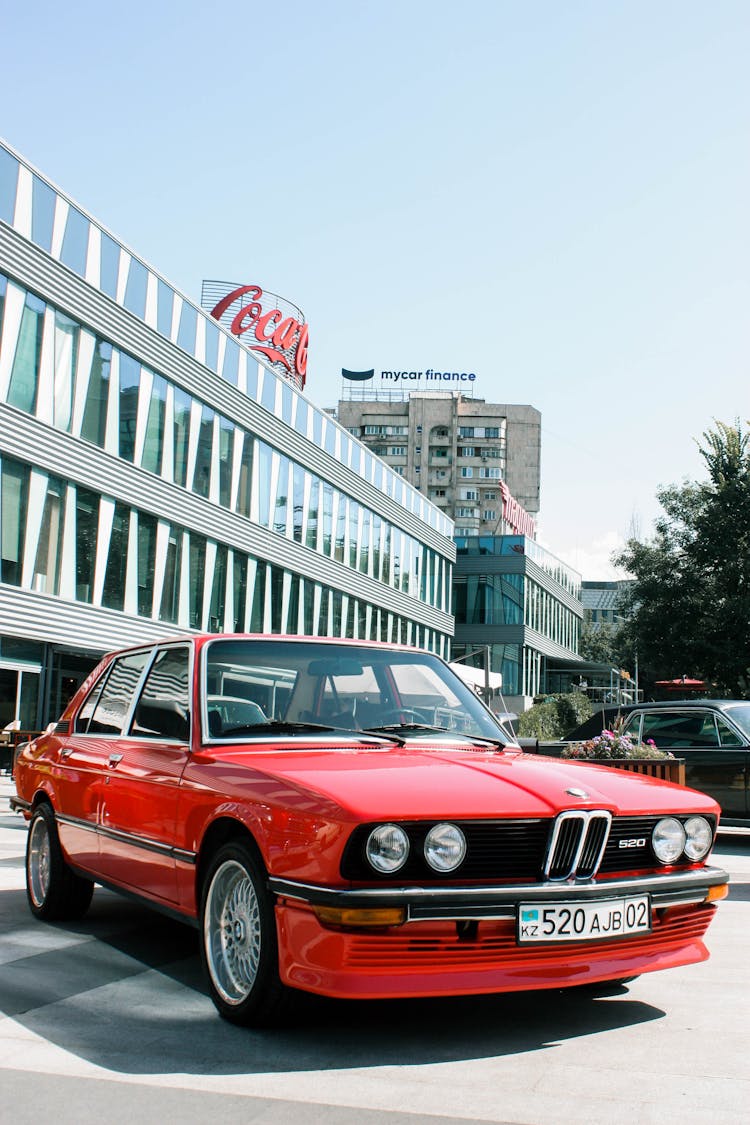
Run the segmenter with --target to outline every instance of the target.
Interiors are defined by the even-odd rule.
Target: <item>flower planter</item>
[[[685,786],[685,759],[619,759],[588,759],[590,764],[604,765],[676,783]]]

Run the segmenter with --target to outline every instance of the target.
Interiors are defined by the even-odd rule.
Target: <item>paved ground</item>
[[[419,1125],[476,1121],[528,1125],[580,1125],[591,1122],[630,1125],[748,1125],[750,1114],[750,982],[747,935],[750,930],[750,833],[733,832],[722,837],[714,859],[732,873],[732,889],[708,935],[712,956],[706,964],[644,976],[612,997],[595,999],[564,992],[444,1001],[350,1004],[312,1000],[294,1029],[259,1033],[234,1028],[219,1019],[202,986],[195,933],[98,889],[89,915],[79,924],[46,926],[29,914],[22,882],[26,824],[9,810],[10,782],[0,777],[0,1122],[94,1123],[240,1121],[268,1125],[302,1122],[312,1125]]]

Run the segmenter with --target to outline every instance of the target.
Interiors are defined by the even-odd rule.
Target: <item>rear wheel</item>
[[[37,917],[45,921],[78,919],[86,913],[91,901],[94,883],[75,874],[65,861],[63,856],[53,810],[48,803],[44,802],[33,811],[27,840],[26,859],[26,878],[27,896],[31,911]]]
[[[212,999],[220,1014],[231,1022],[244,1025],[265,1026],[279,1022],[287,1008],[290,991],[281,983],[278,967],[278,948],[272,899],[266,888],[265,872],[252,850],[241,840],[223,845],[212,859],[203,884],[201,919],[202,931],[201,952]]]

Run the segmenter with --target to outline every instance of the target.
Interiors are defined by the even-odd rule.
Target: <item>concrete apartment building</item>
[[[490,403],[457,391],[360,390],[357,386],[338,405],[337,417],[341,425],[416,487],[456,523],[456,535],[504,535],[503,486],[527,513],[534,514],[540,510],[540,452],[541,414],[533,406]]]

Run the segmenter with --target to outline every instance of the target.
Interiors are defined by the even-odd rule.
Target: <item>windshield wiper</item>
[[[363,734],[375,738],[380,737],[386,741],[402,744],[404,740],[391,733],[378,734],[378,730],[364,731],[353,728],[349,728],[298,721],[270,720],[261,723],[245,724],[224,729],[218,737],[221,738],[239,736],[245,734],[284,734],[325,733],[343,733],[358,736]],[[387,728],[382,728],[385,733]]]
[[[502,740],[460,731],[441,726],[415,723],[404,723],[402,724],[390,724],[366,728],[366,732],[402,732],[406,734],[412,732],[423,732],[447,734],[451,737],[486,744],[503,749],[510,743]]]
[[[303,732],[330,732],[338,729],[332,726],[303,722],[296,722],[280,720],[270,720],[264,722],[244,724],[223,729],[219,737],[224,737],[249,733],[287,733],[291,734]]]

